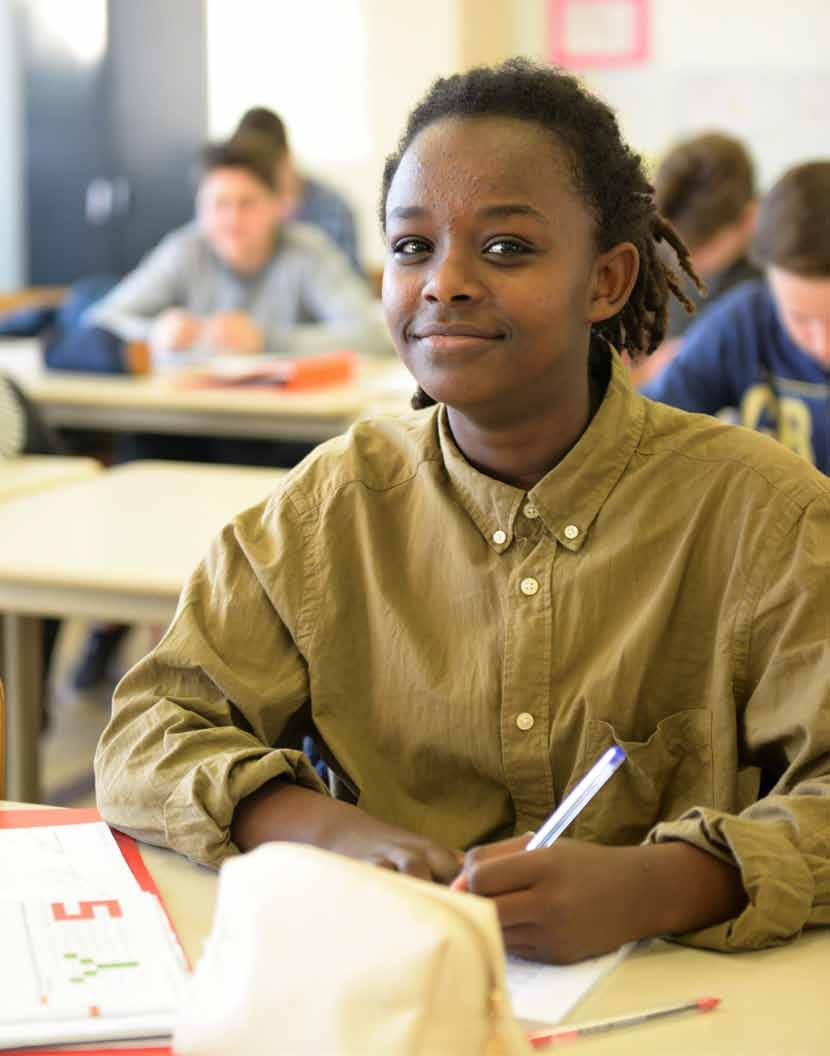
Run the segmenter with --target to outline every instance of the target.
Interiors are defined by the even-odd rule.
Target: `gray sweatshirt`
[[[280,227],[274,252],[268,263],[254,275],[240,275],[229,268],[217,256],[193,222],[171,233],[125,278],[87,313],[86,321],[128,340],[146,340],[153,320],[166,309],[180,307],[199,317],[229,312],[245,312],[266,334],[266,352],[276,355],[304,356],[346,347],[368,355],[390,354],[394,351],[377,302],[371,296],[365,282],[354,273],[345,255],[321,232],[307,224],[287,223]]]

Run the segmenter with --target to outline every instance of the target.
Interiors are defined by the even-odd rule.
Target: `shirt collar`
[[[626,368],[618,353],[610,353],[610,378],[602,401],[587,429],[566,456],[528,493],[482,474],[468,463],[454,441],[447,420],[445,407],[440,408],[438,423],[439,444],[450,480],[462,504],[489,545],[499,553],[512,543],[516,518],[525,500],[535,506],[546,529],[567,550],[578,551],[584,545],[599,511],[622,475],[642,435],[645,416],[645,400],[632,389]]]

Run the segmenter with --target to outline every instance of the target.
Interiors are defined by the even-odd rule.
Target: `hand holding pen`
[[[610,950],[635,937],[631,934],[632,916],[619,910],[625,903],[624,892],[640,874],[639,848],[606,847],[559,838],[587,803],[596,796],[626,758],[623,749],[614,746],[604,754],[532,837],[524,837],[477,848],[467,854],[464,871],[453,886],[493,898],[502,926],[507,950],[532,959],[565,963]]]

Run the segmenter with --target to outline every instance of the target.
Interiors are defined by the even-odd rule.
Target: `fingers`
[[[421,879],[443,883],[448,883],[458,874],[462,857],[460,852],[451,851],[437,845],[426,843],[422,845],[390,845],[371,857],[372,863],[385,868],[390,868],[403,874]]]
[[[494,859],[516,854],[523,851],[530,838],[530,834],[526,835],[496,842],[496,843],[480,845],[470,849],[465,856],[465,868]]]
[[[530,888],[539,880],[542,864],[539,851],[525,852],[519,849],[505,856],[493,857],[480,856],[477,851],[468,855],[465,865],[468,889],[473,893],[491,897]]]
[[[538,893],[528,890],[501,895],[492,899],[495,908],[502,928],[506,929],[528,925],[537,925],[540,914]]]
[[[426,855],[423,850],[399,846],[389,847],[385,856],[393,863],[396,870],[402,874],[425,880],[432,880],[432,871]]]
[[[464,856],[461,852],[453,851],[434,845],[427,847],[427,858],[432,871],[432,878],[441,883],[448,884],[457,876],[463,865]]]

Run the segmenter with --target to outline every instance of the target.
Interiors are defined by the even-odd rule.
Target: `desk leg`
[[[39,742],[41,723],[41,640],[40,619],[8,613],[3,616],[3,668],[6,691],[8,735],[7,739],[8,769],[7,795],[10,800],[37,803],[40,797],[39,772]]]

